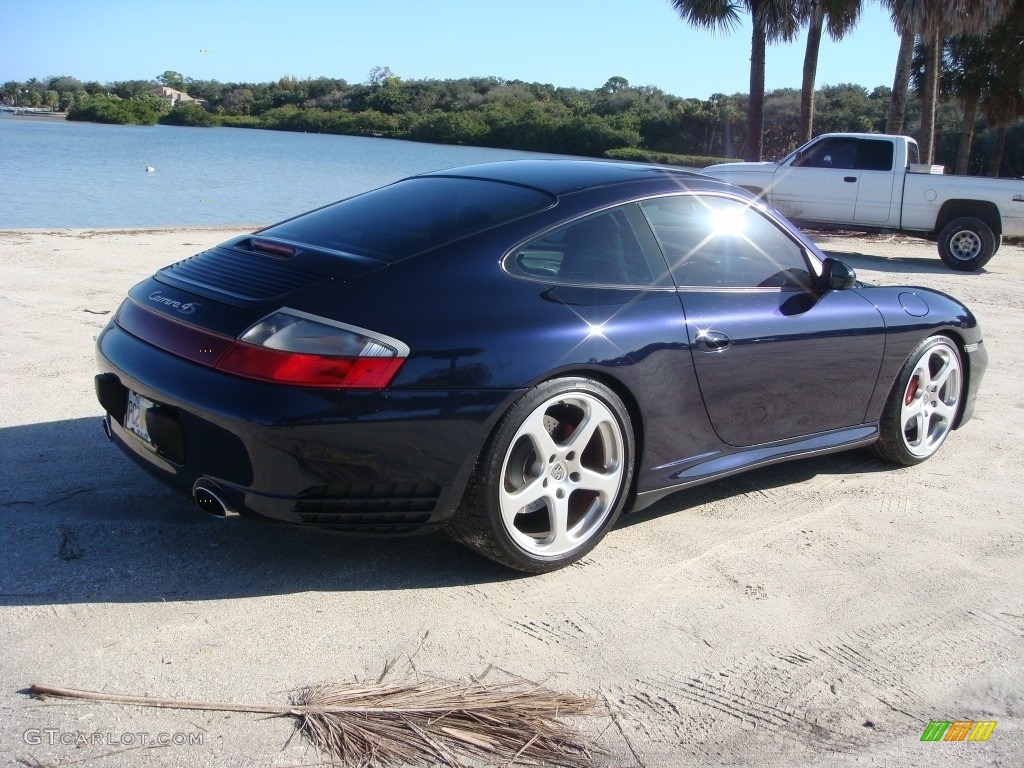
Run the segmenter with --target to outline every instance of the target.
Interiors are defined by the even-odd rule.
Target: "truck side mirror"
[[[856,274],[855,270],[844,263],[828,256],[823,262],[823,268],[821,280],[824,288],[827,290],[845,290],[850,288],[856,283]]]

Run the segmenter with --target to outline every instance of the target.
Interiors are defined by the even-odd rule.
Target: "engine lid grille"
[[[159,270],[154,277],[160,282],[239,307],[253,306],[280,299],[309,286],[332,279],[330,276],[302,269],[276,258],[216,247]]]

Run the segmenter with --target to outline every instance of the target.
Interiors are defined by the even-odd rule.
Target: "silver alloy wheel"
[[[968,261],[977,257],[981,252],[983,245],[981,237],[975,232],[968,229],[956,232],[950,239],[949,244],[949,252],[954,258],[964,261]]]
[[[622,428],[612,410],[597,397],[581,392],[552,396],[532,411],[517,431],[502,464],[499,503],[503,527],[514,543],[531,556],[560,557],[584,545],[597,533],[612,512],[622,490],[625,472]]]
[[[961,390],[961,369],[958,354],[947,344],[937,344],[931,348],[917,361],[904,392],[901,410],[901,421],[904,445],[909,453],[916,457],[925,458],[933,454],[940,446],[950,431],[958,409]]]

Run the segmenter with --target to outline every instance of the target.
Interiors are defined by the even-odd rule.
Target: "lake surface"
[[[274,222],[415,173],[496,160],[544,156],[518,151],[435,145],[386,139],[231,128],[199,128],[164,126],[122,126],[0,117],[0,228],[50,228],[260,225]],[[155,173],[146,173],[146,164],[156,167]]]

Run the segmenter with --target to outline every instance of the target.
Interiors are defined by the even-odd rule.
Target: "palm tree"
[[[915,35],[911,29],[901,31],[901,41],[897,61],[886,124],[886,134],[903,134],[907,96],[914,49]],[[901,25],[894,19],[894,24],[900,31]]]
[[[992,60],[992,67],[983,100],[982,107],[989,125],[996,127],[996,142],[988,171],[989,176],[998,176],[1008,131],[1011,124],[1024,117],[1024,0],[1016,0],[1012,11],[1004,23],[990,33],[988,37]]]
[[[893,79],[893,91],[889,103],[889,116],[886,122],[886,133],[903,133],[903,122],[906,115],[906,98],[910,83],[910,73],[914,41],[922,32],[934,25],[933,17],[940,12],[939,5],[940,0],[882,0],[883,7],[888,8],[893,25],[900,34],[899,53],[896,59],[896,73]]]
[[[710,30],[732,31],[737,26],[741,12],[749,13],[752,21],[751,58],[747,129],[744,159],[757,161],[762,160],[765,63],[766,45],[770,42],[793,40],[799,28],[799,0],[668,0],[686,23]]]
[[[945,59],[949,67],[943,76],[943,89],[960,99],[963,105],[963,125],[954,170],[956,174],[967,174],[979,103],[992,78],[992,60],[989,36],[982,37],[962,35],[946,40]]]
[[[833,40],[838,41],[855,26],[859,18],[862,5],[861,0],[805,0],[806,5],[803,10],[808,22],[808,34],[804,58],[801,97],[800,144],[812,138],[813,126],[816,71],[823,28],[827,30],[829,35]]]
[[[0,88],[0,92],[8,106],[18,106],[18,97],[22,87],[20,82],[11,80],[6,82]]]
[[[901,30],[901,53],[903,36],[913,31],[919,36],[925,52],[925,74],[922,101],[921,127],[919,133],[921,162],[931,163],[934,157],[934,137],[943,41],[946,36],[960,34],[980,34],[990,29],[1006,16],[1013,4],[1013,0],[881,0],[888,7],[897,29]],[[893,101],[897,99],[897,84],[894,79]]]

